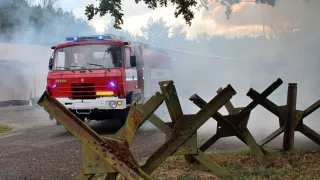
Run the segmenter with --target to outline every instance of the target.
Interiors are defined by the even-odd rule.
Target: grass
[[[234,151],[225,151],[221,152],[207,153],[210,158],[214,160],[228,171],[238,180],[281,180],[293,180],[291,179],[300,180],[320,179],[320,149],[313,151],[301,151],[301,150],[290,153],[284,153],[278,150],[268,150],[267,160],[270,163],[268,167],[264,168],[259,167],[259,166],[255,159],[248,150]],[[168,159],[151,174],[152,179],[163,180],[218,180],[219,178],[200,164],[189,164],[184,160],[183,156],[176,156]],[[125,178],[117,176],[119,177],[116,179],[123,179]]]
[[[212,153],[208,154],[209,157],[217,162],[227,170],[238,180],[258,180],[271,179],[269,180],[285,179],[289,180],[294,179],[301,179],[305,180],[310,179],[320,179],[320,151],[316,151],[312,152],[308,151],[298,151],[291,153],[287,153],[285,154],[276,150],[269,150],[268,161],[271,164],[266,168],[261,168],[252,156],[250,152],[245,150],[246,151],[229,151]],[[213,180],[220,179],[201,165],[197,164],[191,165],[186,163],[183,157],[179,158],[169,159],[156,170],[151,176],[155,179],[159,179],[196,180],[204,180],[211,179]]]
[[[11,128],[7,125],[0,124],[0,133],[3,133],[7,132],[11,130]]]

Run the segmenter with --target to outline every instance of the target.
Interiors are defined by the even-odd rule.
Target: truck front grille
[[[75,83],[71,84],[72,97],[70,98],[77,99],[94,99],[96,98],[95,94],[95,90],[94,83]]]

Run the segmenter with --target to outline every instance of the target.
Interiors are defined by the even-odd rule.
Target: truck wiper
[[[105,67],[103,66],[105,65],[91,63],[87,63],[88,65],[92,65],[104,68],[108,70],[109,71],[111,70]]]
[[[68,70],[70,70],[70,67],[55,67],[58,68],[62,68]],[[71,71],[74,73],[74,71],[72,69]]]
[[[70,67],[55,67],[58,68],[62,68],[66,70],[70,70]],[[72,69],[71,71],[74,73],[74,71]]]
[[[86,68],[83,66],[68,66],[71,67],[80,67],[82,69],[87,70],[91,72],[92,72],[90,69]],[[71,71],[74,72],[74,70]],[[78,70],[79,70],[79,69],[78,68]]]
[[[103,65],[91,63],[87,63],[88,65],[92,65],[101,67],[105,67]]]

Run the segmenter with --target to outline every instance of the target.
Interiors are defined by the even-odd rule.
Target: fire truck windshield
[[[62,47],[55,50],[53,64],[53,70],[59,70],[82,69],[94,69],[109,68],[107,69],[114,68],[122,68],[122,53],[121,46],[117,45],[105,44],[86,44],[84,45],[78,45]]]

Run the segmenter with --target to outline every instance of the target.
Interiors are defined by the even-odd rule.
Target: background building
[[[46,46],[39,46],[24,44],[0,43],[0,101],[15,100],[28,100],[31,92],[33,97],[37,97],[41,95],[45,89],[46,83],[46,75],[48,71],[48,61],[52,54],[53,50]]]

